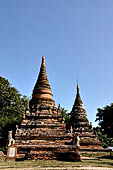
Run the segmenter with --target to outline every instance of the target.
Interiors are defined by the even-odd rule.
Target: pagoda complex
[[[57,108],[53,99],[52,98],[52,93],[50,85],[47,76],[45,62],[45,58],[43,55],[42,60],[42,62],[38,78],[35,85],[34,90],[33,88],[32,98],[29,102],[29,103],[20,126],[20,128],[17,127],[15,135],[15,144],[17,147],[18,154],[24,154],[26,159],[48,159],[67,160],[80,161],[80,156],[78,152],[79,147],[74,144],[73,139],[73,134],[71,133],[66,133],[66,126],[63,120],[61,113],[60,104]]]
[[[101,147],[101,143],[98,139],[94,133],[92,126],[89,122],[87,118],[87,114],[85,109],[81,98],[80,95],[78,83],[77,84],[77,92],[76,97],[71,113],[70,123],[70,127],[73,129],[73,133],[76,135],[79,135],[80,139],[80,150],[85,150],[83,149],[95,151],[96,150],[103,150],[102,145]]]

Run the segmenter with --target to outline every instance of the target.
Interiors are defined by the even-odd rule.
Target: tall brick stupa
[[[33,88],[32,98],[29,102],[29,104],[26,110],[26,112],[21,123],[21,127],[19,129],[17,128],[15,136],[15,144],[17,147],[18,154],[24,154],[27,160],[28,159],[52,159],[65,160],[69,160],[80,161],[80,156],[78,152],[78,146],[77,146],[72,142],[73,136],[71,133],[66,133],[66,126],[64,122],[61,114],[60,105],[57,108],[53,99],[52,98],[52,93],[50,85],[47,77],[45,61],[45,57],[43,55],[42,60],[42,62],[38,78],[35,85],[34,90]]]
[[[94,133],[92,126],[89,122],[87,116],[86,110],[85,109],[81,98],[80,95],[78,83],[77,84],[77,92],[75,101],[71,112],[70,125],[72,127],[73,131],[74,134],[78,134],[80,138],[80,148],[83,149],[95,149],[93,150],[98,149],[96,150],[100,149],[103,149],[101,145],[101,143],[98,139]]]

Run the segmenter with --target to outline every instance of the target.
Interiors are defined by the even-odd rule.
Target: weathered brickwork
[[[82,101],[81,96],[80,98],[79,87],[77,83],[77,93],[75,101],[71,112],[70,127],[72,126],[73,132],[75,134],[79,134],[80,140],[80,147],[81,149],[85,148],[86,150],[86,148],[91,149],[102,149],[101,143],[98,139],[94,133],[92,126],[89,122],[87,118],[87,114]]]
[[[37,81],[33,90],[32,98],[29,102],[25,115],[23,116],[23,120],[21,123],[21,128],[16,130],[15,139],[16,145],[18,149],[18,154],[25,154],[26,159],[50,159],[67,160],[80,161],[80,156],[78,150],[79,148],[75,145],[73,145],[72,141],[73,135],[70,133],[66,133],[66,126],[63,120],[61,113],[60,106],[56,107],[55,104],[54,100],[52,98],[52,93],[51,88],[49,82],[47,78],[45,63],[45,59],[46,58],[42,57],[42,62],[39,74]]]

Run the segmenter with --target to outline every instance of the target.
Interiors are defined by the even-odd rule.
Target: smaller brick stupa
[[[86,149],[91,149],[91,148],[95,150],[96,149],[103,149],[101,145],[101,143],[98,139],[94,133],[92,126],[89,122],[87,118],[87,114],[85,109],[81,98],[80,95],[78,83],[77,84],[77,92],[76,97],[71,113],[70,123],[70,127],[73,129],[73,133],[76,135],[79,135],[80,139],[80,148],[83,149],[83,148]]]
[[[70,133],[66,133],[66,126],[64,122],[61,114],[60,105],[57,108],[53,99],[52,98],[52,93],[49,82],[47,76],[45,62],[45,58],[43,55],[42,60],[42,62],[38,78],[35,85],[34,90],[33,88],[32,98],[29,103],[29,105],[23,118],[20,129],[17,128],[15,136],[15,146],[16,144],[18,150],[18,154],[22,154],[26,155],[26,159],[50,159],[67,160],[80,161],[80,156],[78,152],[79,147],[74,144],[73,139],[73,135]]]

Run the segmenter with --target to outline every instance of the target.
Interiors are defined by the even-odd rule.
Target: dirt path
[[[2,169],[3,170],[113,170],[113,168],[109,168],[99,167],[75,167],[71,168],[67,167],[66,169],[66,167],[58,168],[51,168],[53,167],[47,168],[12,168],[0,167],[0,170]]]

